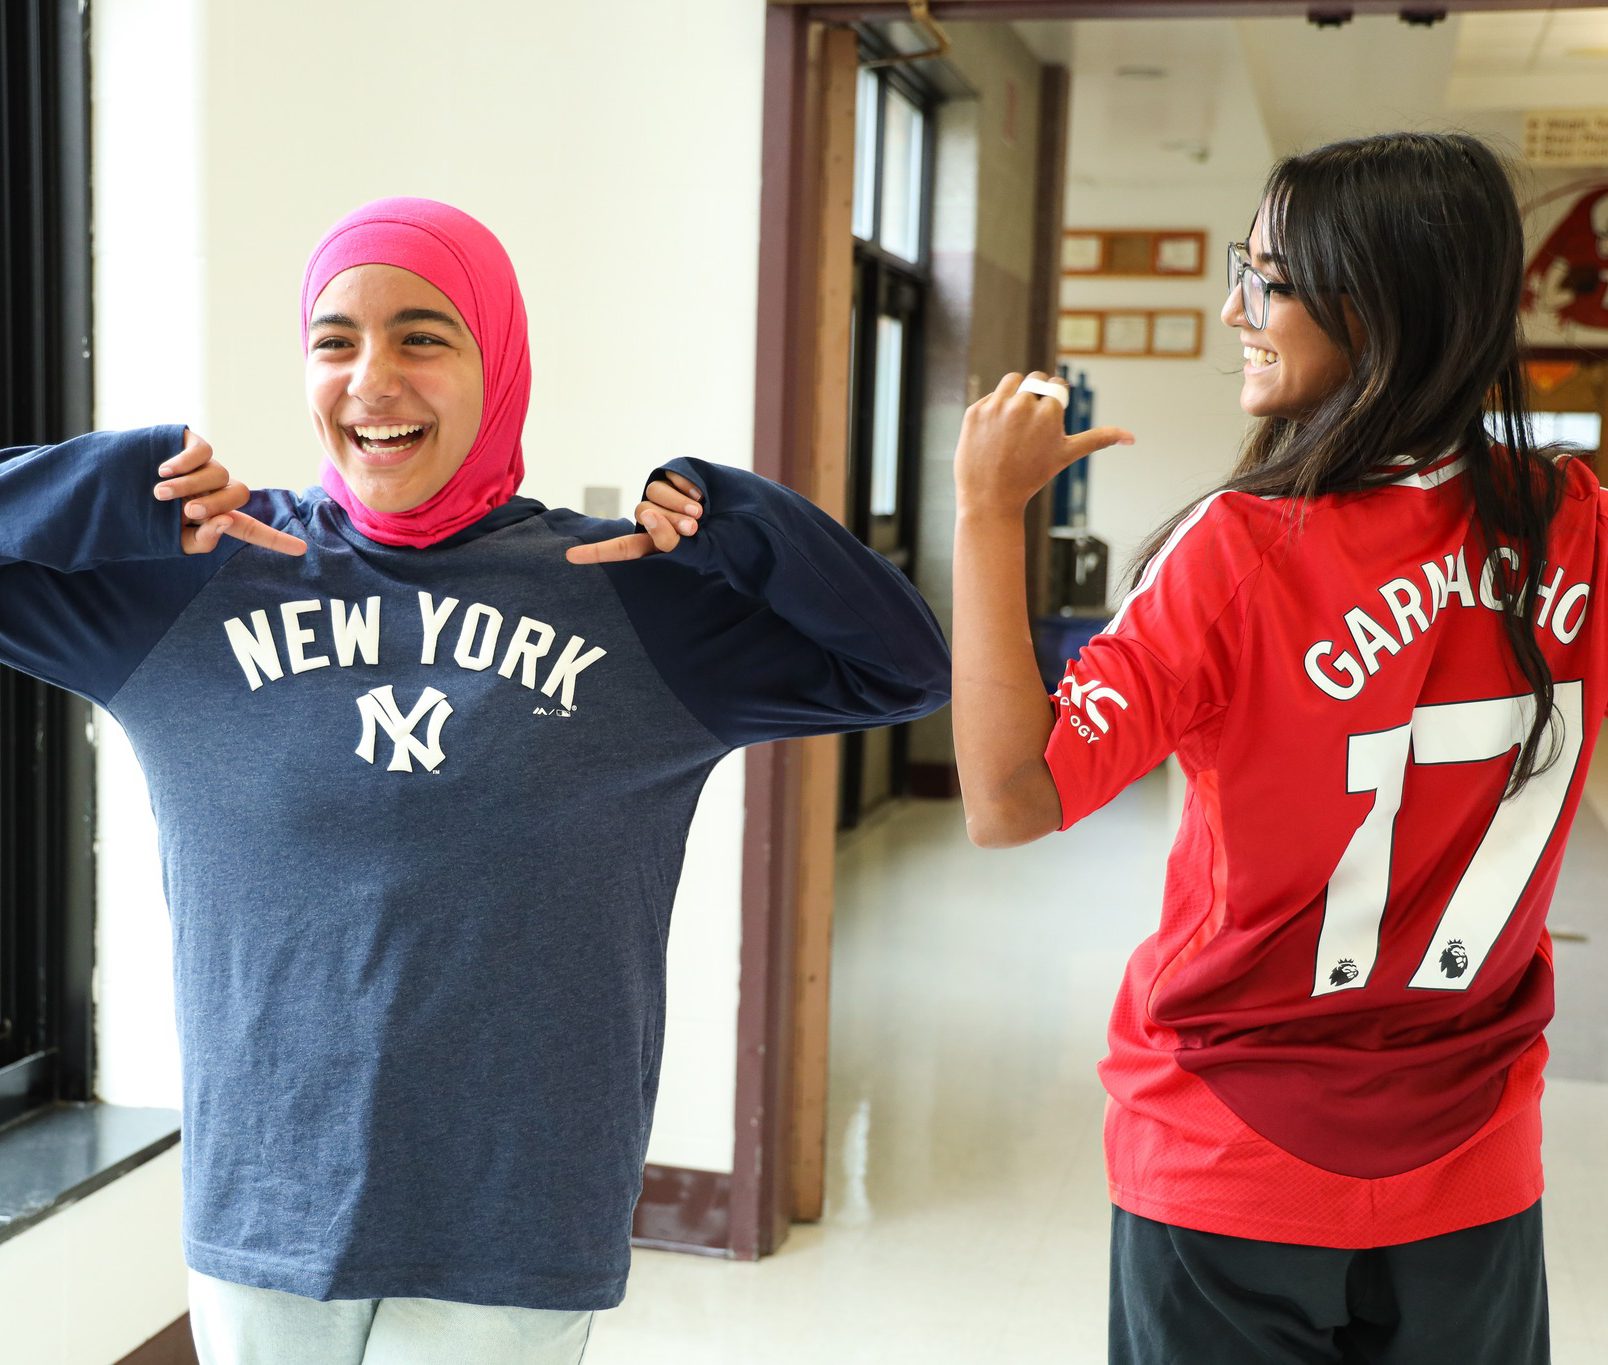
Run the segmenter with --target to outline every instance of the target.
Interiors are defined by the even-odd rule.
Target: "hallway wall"
[[[586,486],[616,487],[628,512],[649,470],[678,453],[751,466],[764,9],[752,0],[706,0],[695,9],[624,0],[599,10],[485,3],[468,12],[404,0],[290,1],[267,9],[206,5],[203,0],[96,0],[92,33],[96,426],[186,423],[206,435],[235,474],[258,486],[310,486],[320,462],[304,408],[296,311],[304,257],[328,225],[359,202],[389,194],[420,194],[459,203],[498,231],[519,270],[530,315],[535,385],[525,436],[526,492],[551,504],[580,505]],[[181,1315],[186,1304],[178,1252],[179,1160],[175,1151],[6,1243],[8,1340],[41,1365],[108,1365]],[[716,769],[694,823],[670,947],[668,1028],[652,1163],[729,1173],[733,1146],[743,784],[740,758]],[[103,713],[98,730],[97,1094],[115,1104],[178,1107],[179,1089],[166,913],[148,796],[126,739]],[[228,746],[229,736],[197,736],[198,745]]]
[[[366,199],[402,193],[442,198],[472,211],[501,235],[519,271],[530,316],[534,377],[524,492],[551,504],[579,506],[586,485],[616,486],[628,511],[653,466],[680,453],[751,465],[763,7],[748,0],[710,0],[692,9],[625,0],[601,10],[494,2],[467,11],[387,0],[291,0],[269,8],[202,5],[199,0],[100,0],[96,7],[95,158],[98,424],[109,427],[186,420],[205,433],[231,468],[253,484],[309,486],[320,462],[303,404],[296,311],[305,255],[331,221]],[[670,1020],[662,1095],[650,1159],[665,1164],[731,1170],[743,778],[740,761],[725,763],[710,784],[694,829],[671,949]],[[131,1103],[176,1103],[177,1085],[160,884],[143,788],[125,743],[103,720],[101,815],[101,1094]]]
[[[939,104],[931,256],[933,283],[927,326],[925,401],[922,417],[919,546],[916,583],[947,631],[951,620],[954,515],[953,456],[965,408],[1009,371],[1048,363],[1029,354],[1029,303],[1033,264],[1040,67],[1017,36],[1005,25],[956,23],[949,28],[952,46],[947,63],[974,94]],[[945,710],[912,725],[912,761],[946,767],[954,763],[949,713]]]

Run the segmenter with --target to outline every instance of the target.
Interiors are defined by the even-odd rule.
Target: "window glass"
[[[1602,418],[1599,413],[1588,411],[1555,412],[1537,411],[1531,413],[1531,429],[1536,445],[1561,443],[1587,451],[1600,449],[1602,437]],[[1487,413],[1486,428],[1494,440],[1504,440],[1502,418],[1499,413]]]
[[[924,115],[916,105],[890,85],[886,92],[886,122],[882,139],[883,177],[879,243],[887,250],[905,260],[916,262],[920,256]]]
[[[852,218],[854,235],[863,240],[870,240],[874,231],[875,180],[878,137],[878,82],[874,72],[862,69],[858,73],[856,99],[856,159]]]
[[[876,370],[873,421],[870,512],[873,517],[893,516],[898,510],[899,461],[902,384],[904,361],[904,322],[898,318],[884,315],[877,319]]]
[[[1537,443],[1563,442],[1587,450],[1596,450],[1601,446],[1602,418],[1598,412],[1532,412],[1532,428]]]

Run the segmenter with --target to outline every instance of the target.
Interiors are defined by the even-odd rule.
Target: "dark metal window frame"
[[[76,0],[24,0],[0,8],[0,448],[49,443],[89,429],[92,419],[88,9]],[[94,760],[89,704],[32,678],[0,668],[0,1125],[57,1102],[88,1100],[93,1082]]]
[[[858,540],[880,550],[889,542],[909,549],[888,556],[907,576],[914,577],[920,490],[920,444],[927,305],[931,284],[930,261],[939,93],[915,72],[899,66],[877,69],[876,166],[871,186],[870,239],[854,239],[855,275],[848,508],[847,524]],[[923,117],[917,261],[909,261],[880,246],[885,161],[882,151],[889,91],[896,90],[919,108]],[[872,516],[873,441],[877,360],[876,319],[886,313],[905,322],[899,442],[902,451],[897,510],[892,516]],[[865,762],[865,737],[852,733],[843,740],[839,820],[840,828],[851,828],[859,822]],[[908,765],[909,729],[900,725],[892,733],[894,773],[903,775]],[[890,56],[892,51],[872,30],[861,30],[861,61]]]
[[[941,96],[916,73],[899,67],[877,69],[877,162],[871,190],[870,239],[854,239],[855,315],[852,393],[854,412],[850,454],[849,527],[864,543],[873,544],[870,447],[873,426],[876,347],[874,322],[879,315],[888,312],[906,321],[905,364],[902,379],[901,448],[916,454],[919,445],[926,306],[931,284],[930,253],[937,138],[936,112]],[[889,89],[895,89],[921,110],[924,119],[918,231],[919,256],[913,263],[880,246],[885,161],[881,153]],[[877,522],[898,521],[898,543],[913,545],[918,509],[919,453],[905,462],[899,490],[899,510],[895,518],[876,518]],[[890,56],[893,51],[872,30],[861,30],[861,61]],[[898,563],[908,576],[914,573],[914,563]]]

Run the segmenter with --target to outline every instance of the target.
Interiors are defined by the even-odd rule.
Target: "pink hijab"
[[[446,204],[419,198],[387,198],[362,206],[334,225],[312,254],[304,278],[301,300],[302,344],[306,353],[310,309],[335,275],[361,264],[387,264],[406,269],[443,291],[462,315],[482,354],[485,402],[478,434],[463,464],[440,491],[418,507],[395,513],[376,512],[358,501],[327,457],[322,470],[322,485],[365,537],[389,545],[425,548],[454,534],[513,497],[523,477],[522,430],[530,399],[531,369],[525,308],[512,265],[499,240],[477,220]]]

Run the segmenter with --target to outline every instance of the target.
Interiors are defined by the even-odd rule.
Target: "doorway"
[[[845,326],[853,307],[855,271],[852,259],[826,270],[831,251],[820,236],[842,182],[841,147],[822,133],[843,110],[829,104],[829,92],[844,90],[841,48],[833,59],[826,35],[847,25],[897,21],[909,13],[905,5],[774,0],[767,19],[766,176],[762,205],[760,329],[756,407],[756,469],[808,489],[820,446],[819,416],[809,410],[826,363],[816,346],[823,333]],[[794,1103],[799,1056],[824,1057],[825,1012],[803,1008],[826,992],[830,966],[823,957],[800,960],[798,945],[830,942],[830,887],[802,920],[796,882],[825,851],[801,846],[792,833],[806,794],[795,760],[779,755],[750,757],[749,830],[745,843],[743,1014],[732,1215],[738,1221],[739,1184],[751,1190],[755,1255],[774,1248],[795,1211],[808,1218],[810,1200],[797,1201],[789,1160],[800,1150],[818,1150],[825,1140],[824,1106],[802,1111]],[[1339,107],[1366,108],[1370,102],[1338,77],[1320,90],[1293,92],[1279,74],[1280,52],[1314,39],[1304,23],[1310,5],[1282,0],[1202,0],[1186,7],[1192,18],[1280,20],[1294,26],[1276,39],[1247,43],[1241,77],[1256,98],[1272,109],[1302,93]],[[1186,10],[1173,0],[1094,3],[1069,0],[934,0],[930,13],[941,23],[1131,19],[1136,33]],[[1359,0],[1344,7],[1357,21],[1396,25],[1407,7],[1392,0]],[[1269,151],[1283,151],[1278,139],[1313,140],[1315,118],[1269,120]],[[1420,20],[1492,9],[1480,0],[1451,0]],[[1585,9],[1585,4],[1513,0],[1508,11]],[[1114,494],[1134,488],[1115,470],[1106,485]],[[1141,499],[1136,519],[1152,526],[1158,519]],[[1458,57],[1437,74],[1458,80]],[[803,1038],[796,1025],[803,1012],[813,1020]],[[996,374],[1019,365],[1019,348]],[[959,387],[970,402],[972,374]],[[934,553],[932,541],[923,539],[922,555]],[[1114,544],[1113,563],[1126,558]]]

